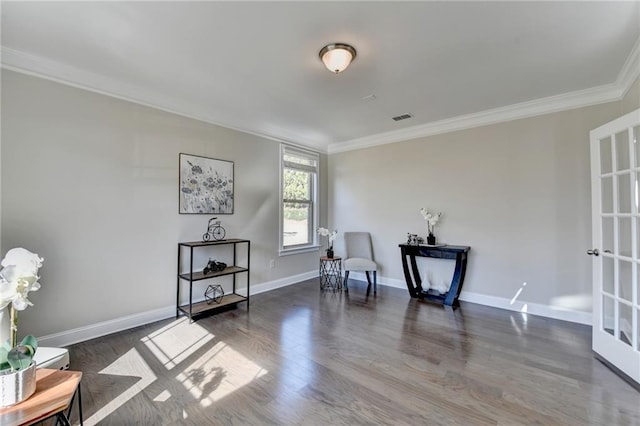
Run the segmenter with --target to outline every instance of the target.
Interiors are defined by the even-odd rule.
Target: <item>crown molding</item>
[[[331,154],[399,142],[461,130],[541,115],[608,102],[622,99],[622,91],[615,83],[561,95],[557,95],[475,113],[405,128],[393,131],[337,143],[329,145],[328,152]]]
[[[6,47],[2,47],[0,52],[2,68],[45,79],[70,86],[161,110],[217,125],[197,113],[181,111],[187,108],[173,99],[146,91],[138,86],[129,84],[49,59]]]
[[[621,90],[615,83],[579,91],[525,102],[503,107],[415,126],[395,131],[388,132],[329,145],[328,152],[331,154],[399,142],[461,130],[536,116],[613,101],[621,99]]]
[[[621,70],[616,81],[616,85],[622,89],[621,97],[624,97],[633,84],[640,76],[640,36],[636,42],[631,52]]]
[[[218,122],[203,115],[201,109],[175,99],[129,84],[52,60],[6,47],[0,47],[0,64],[2,68],[41,78],[167,112],[203,122],[241,132],[280,143],[296,145],[322,153],[331,154],[404,141],[503,122],[620,100],[640,75],[640,39],[639,37],[618,76],[615,83],[569,93],[516,104],[402,129],[330,144],[325,150],[308,143],[289,140]]]
[[[415,126],[393,131],[331,144],[328,147],[328,153],[332,154],[371,147],[472,128],[552,113],[582,107],[621,100],[626,94],[632,85],[640,75],[640,37],[639,37],[626,60],[614,83],[587,89],[525,102],[503,107]]]
[[[164,96],[149,90],[98,74],[42,57],[2,46],[0,50],[0,64],[1,68],[44,79],[144,106],[225,128],[241,132],[280,143],[292,144],[319,151],[316,147],[289,140],[218,122],[203,115],[201,110],[171,97]],[[326,150],[319,150],[326,154]]]

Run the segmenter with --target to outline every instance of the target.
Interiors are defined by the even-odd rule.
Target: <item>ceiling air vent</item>
[[[405,114],[401,115],[393,117],[391,118],[395,121],[399,121],[411,118],[413,118],[413,115],[411,114]]]

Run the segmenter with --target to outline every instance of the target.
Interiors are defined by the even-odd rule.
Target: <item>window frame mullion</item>
[[[299,252],[314,250],[318,248],[316,236],[314,230],[317,226],[319,213],[318,209],[318,205],[320,173],[320,157],[319,153],[314,152],[301,149],[284,144],[281,144],[280,155],[280,204],[279,208],[280,212],[280,220],[279,251],[280,255],[293,254]],[[307,222],[307,242],[300,244],[291,244],[285,247],[285,236],[284,232],[285,214],[285,206],[288,204],[297,204],[305,206],[308,213]],[[307,195],[311,198],[295,199],[284,199],[285,190],[284,185],[286,171],[300,172],[308,174],[307,184],[308,188]],[[306,163],[294,161],[298,159]]]

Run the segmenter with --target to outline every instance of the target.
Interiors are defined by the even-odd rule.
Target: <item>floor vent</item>
[[[401,115],[393,117],[391,118],[395,121],[399,121],[411,118],[413,118],[413,115],[411,114],[405,114]]]

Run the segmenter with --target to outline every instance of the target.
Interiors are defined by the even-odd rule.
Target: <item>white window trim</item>
[[[294,146],[286,144],[280,144],[279,171],[279,239],[278,237],[279,244],[278,248],[279,256],[284,256],[315,251],[319,250],[320,247],[317,232],[312,232],[312,242],[309,244],[288,248],[284,248],[283,233],[284,206],[283,197],[283,183],[284,157],[285,151],[301,154],[316,159],[317,168],[315,172],[315,178],[313,184],[313,193],[314,199],[312,215],[313,217],[313,226],[310,230],[314,231],[317,227],[319,216],[319,192],[320,170],[320,157],[319,153]]]

